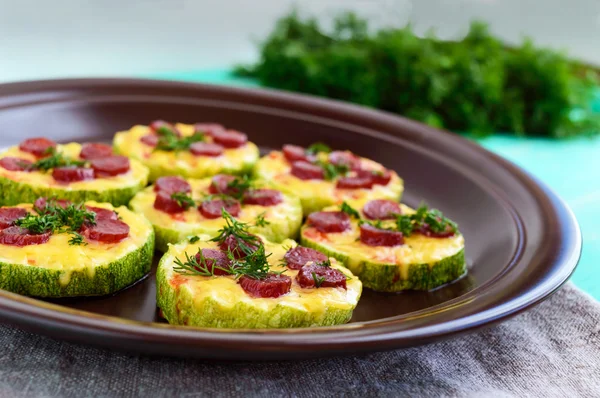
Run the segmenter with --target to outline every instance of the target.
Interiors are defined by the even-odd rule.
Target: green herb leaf
[[[346,176],[350,170],[347,164],[343,164],[335,165],[331,163],[319,160],[315,163],[322,167],[324,171],[325,179],[328,180],[332,180],[340,176]]]
[[[266,220],[265,217],[265,212],[263,212],[256,216],[256,218],[254,224],[257,227],[264,227],[271,224],[270,221]]]
[[[315,283],[315,287],[318,288],[322,285],[325,280],[325,277],[319,276],[314,272],[312,272],[312,276]]]
[[[165,132],[171,130],[165,127],[162,127],[157,130],[157,134],[158,133],[163,130],[164,134],[160,135],[158,142],[154,150],[173,151],[189,150],[191,144],[196,142],[205,141],[204,135],[200,133],[195,133],[190,136],[183,137],[179,137],[172,132],[168,133]]]
[[[341,206],[341,211],[347,214],[351,217],[358,219],[362,218],[361,217],[359,212],[353,208],[346,202],[344,201]]]
[[[44,171],[60,167],[75,166],[83,166],[87,163],[84,161],[74,160],[64,156],[62,153],[56,151],[56,150],[53,146],[46,151],[50,156],[41,159],[31,164],[25,166],[29,169]]]
[[[327,145],[321,142],[316,142],[311,145],[306,149],[306,153],[310,155],[315,155],[319,153],[329,153],[331,152],[331,148]]]
[[[244,196],[245,192],[249,190],[253,186],[247,175],[241,177],[237,177],[233,180],[227,184],[229,196],[231,196],[239,200]]]
[[[186,210],[192,207],[195,207],[196,203],[191,196],[183,192],[176,192],[171,195],[171,199],[175,200],[179,206]]]
[[[84,239],[83,235],[82,235],[77,232],[71,232],[72,237],[70,239],[68,242],[69,245],[87,245],[87,242],[84,241]]]
[[[201,239],[197,236],[193,236],[188,239],[189,243],[193,243],[192,244],[197,242]]]

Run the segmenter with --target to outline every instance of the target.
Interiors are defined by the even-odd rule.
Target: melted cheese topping
[[[274,151],[259,160],[256,166],[256,172],[259,177],[272,182],[278,186],[303,199],[309,199],[317,197],[324,197],[329,198],[331,203],[340,204],[345,201],[358,201],[382,198],[398,200],[403,191],[403,180],[392,170],[392,177],[388,185],[375,185],[369,189],[342,189],[336,188],[336,180],[331,181],[314,179],[310,180],[302,180],[291,174],[291,166],[281,151]],[[361,158],[362,165],[366,169],[377,171],[384,171],[385,169],[382,165],[367,158]]]
[[[416,233],[404,238],[404,245],[390,247],[382,246],[370,246],[360,242],[360,229],[357,221],[353,220],[351,229],[338,233],[323,233],[318,231],[313,227],[304,226],[302,230],[303,236],[335,252],[343,253],[349,257],[348,267],[356,270],[363,261],[385,264],[397,264],[401,269],[401,276],[406,279],[408,275],[409,264],[433,264],[443,259],[454,255],[464,248],[464,238],[459,232],[452,237],[442,238],[429,237]],[[403,214],[411,214],[416,211],[405,205],[401,204]],[[389,227],[395,224],[393,220],[382,221],[384,227]],[[327,211],[340,210],[336,207],[323,209]]]
[[[183,243],[176,245],[172,245],[159,266],[166,268],[166,277],[172,287],[189,289],[193,295],[195,302],[199,303],[208,298],[217,301],[220,305],[230,308],[241,302],[257,307],[265,311],[269,311],[280,305],[311,312],[319,312],[331,307],[342,309],[352,309],[357,305],[362,289],[362,283],[346,269],[338,264],[335,259],[331,259],[332,267],[338,269],[351,278],[347,282],[347,289],[339,288],[316,288],[306,289],[299,286],[295,280],[298,271],[288,269],[280,264],[288,249],[297,245],[293,240],[286,240],[281,244],[265,243],[266,252],[273,254],[269,257],[269,263],[273,271],[281,271],[286,270],[285,275],[290,276],[293,280],[290,292],[277,298],[255,298],[248,295],[236,281],[233,276],[218,276],[208,277],[184,275],[177,273],[173,270],[175,258],[184,259],[186,251],[190,256],[198,252],[198,248],[215,248],[215,242],[208,242],[208,236],[202,236],[200,241],[193,244]]]
[[[91,190],[101,191],[139,185],[146,185],[148,177],[148,169],[136,160],[130,159],[130,171],[116,176],[97,178],[90,180],[80,181],[68,183],[59,182],[54,179],[51,172],[34,171],[30,172],[18,171],[10,171],[0,167],[0,176],[16,181],[32,185],[68,191]],[[57,151],[72,159],[80,160],[81,145],[77,143],[70,143],[63,145],[57,145]],[[33,154],[26,152],[20,150],[18,146],[14,146],[0,154],[0,158],[7,157],[17,157],[34,162],[38,160]]]
[[[259,151],[256,145],[250,142],[238,148],[226,148],[220,157],[197,156],[188,151],[164,151],[160,150],[154,151],[154,147],[147,145],[139,140],[144,136],[152,133],[148,126],[136,125],[129,130],[117,133],[114,138],[114,143],[118,150],[125,155],[139,160],[151,168],[154,174],[152,180],[161,175],[174,175],[178,174],[183,176],[200,178],[217,174],[226,171],[240,171],[255,163],[259,156]],[[179,123],[175,125],[183,136],[191,136],[194,132],[194,126]],[[212,142],[212,138],[206,135],[206,142]]]
[[[225,221],[222,217],[211,219],[204,217],[198,208],[192,207],[182,213],[170,214],[154,208],[154,203],[156,196],[153,185],[136,194],[130,203],[130,207],[136,211],[144,214],[152,224],[156,226],[181,232],[186,232],[185,235],[194,235],[200,233],[206,233],[214,236],[225,225]],[[284,194],[282,203],[274,206],[242,205],[239,215],[235,217],[238,221],[254,224],[257,216],[263,213],[266,220],[275,223],[286,223],[291,214],[299,213],[299,207],[296,199]],[[208,190],[213,178],[205,179],[187,179],[192,188],[192,196],[194,200],[199,201],[204,197],[209,194]]]
[[[143,216],[135,214],[123,206],[115,208],[109,204],[90,201],[86,205],[116,210],[123,221],[129,225],[130,229],[129,236],[120,242],[109,244],[90,240],[86,240],[87,245],[72,245],[68,243],[72,235],[64,233],[52,235],[47,243],[36,245],[31,245],[20,247],[0,244],[0,262],[63,271],[61,281],[65,286],[69,283],[72,271],[85,271],[89,276],[93,277],[96,267],[106,265],[121,258],[143,246],[148,240],[152,232],[152,227]],[[29,204],[16,206],[31,210],[33,206]]]

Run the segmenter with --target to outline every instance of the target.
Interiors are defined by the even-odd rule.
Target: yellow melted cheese
[[[10,171],[0,167],[0,176],[19,182],[25,183],[30,185],[68,191],[91,190],[99,191],[122,188],[139,185],[146,185],[148,177],[148,169],[139,162],[130,158],[130,170],[126,173],[115,176],[96,178],[92,180],[79,181],[69,183],[59,182],[54,179],[51,172],[34,171],[30,172],[16,171]],[[82,160],[79,156],[81,149],[81,145],[77,143],[68,143],[70,144],[57,145],[57,151],[63,153],[66,157],[77,160]],[[33,154],[19,150],[19,146],[15,146],[8,149],[0,155],[0,158],[7,157],[17,157],[34,162],[38,160]]]
[[[386,264],[397,264],[401,270],[401,277],[408,279],[409,264],[433,264],[443,259],[454,255],[464,248],[464,238],[459,232],[452,237],[442,238],[429,237],[416,233],[404,238],[404,245],[390,247],[382,246],[370,246],[360,242],[360,230],[357,220],[353,221],[350,229],[340,233],[321,233],[313,227],[304,226],[302,232],[303,236],[324,246],[335,252],[340,252],[349,256],[349,268],[356,269],[362,261]],[[401,203],[402,214],[413,214],[415,210]],[[390,227],[394,224],[393,220],[382,221],[384,227]],[[338,211],[338,207],[325,208],[324,211]],[[363,208],[356,205],[355,209]]]
[[[202,236],[200,241],[193,244],[183,243],[171,246],[169,250],[161,262],[161,266],[166,267],[166,278],[174,288],[182,288],[189,289],[193,296],[195,301],[199,303],[208,298],[217,301],[220,305],[230,308],[241,302],[255,306],[265,311],[271,310],[279,305],[310,312],[318,312],[328,307],[333,307],[341,309],[352,309],[357,305],[362,289],[362,283],[346,269],[338,264],[335,259],[331,259],[332,267],[341,271],[350,278],[347,282],[347,289],[339,288],[318,288],[306,289],[299,286],[295,280],[298,271],[288,269],[280,264],[283,257],[289,248],[297,246],[294,240],[286,240],[281,244],[265,243],[266,253],[273,253],[269,258],[269,263],[273,271],[281,271],[286,270],[285,275],[290,276],[293,280],[290,292],[277,298],[254,298],[247,294],[237,282],[233,276],[216,276],[210,277],[182,275],[173,270],[175,258],[184,259],[186,251],[189,255],[195,255],[199,248],[212,248],[216,247],[214,242],[208,242],[208,236]]]
[[[152,175],[150,179],[154,180],[162,175],[179,175],[198,178],[215,175],[225,171],[239,172],[248,165],[253,165],[259,157],[259,151],[256,145],[250,142],[238,148],[225,148],[224,153],[219,157],[197,156],[189,151],[164,151],[160,150],[154,151],[154,147],[141,143],[140,138],[151,133],[149,126],[136,125],[129,130],[116,133],[114,143],[119,152],[125,155],[139,160],[151,169]],[[175,125],[183,136],[191,136],[194,132],[193,125],[179,123]],[[212,142],[212,138],[206,135],[206,142]]]
[[[31,245],[20,247],[0,244],[0,262],[63,271],[61,281],[65,286],[69,283],[72,272],[79,271],[84,271],[92,278],[97,266],[101,266],[117,260],[138,249],[146,243],[152,232],[152,227],[143,216],[135,214],[123,206],[115,208],[109,204],[90,201],[86,205],[116,210],[123,222],[129,225],[130,229],[129,236],[120,242],[109,244],[90,240],[86,240],[87,245],[70,245],[68,242],[72,236],[65,233],[52,235],[47,243],[36,245]],[[32,210],[32,205],[28,204],[16,206]]]
[[[198,208],[192,207],[182,213],[170,214],[154,208],[154,203],[156,196],[153,185],[136,194],[130,203],[130,207],[136,211],[144,214],[153,225],[163,228],[185,232],[184,236],[197,234],[202,232],[214,235],[225,225],[225,220],[221,217],[213,219],[204,217]],[[274,206],[264,206],[243,204],[239,215],[235,217],[238,221],[253,224],[258,216],[263,213],[266,220],[273,223],[284,222],[289,218],[290,214],[298,211],[298,206],[295,200],[284,194],[284,202]],[[193,189],[191,195],[194,200],[198,201],[209,194],[208,190],[213,178],[187,179]]]

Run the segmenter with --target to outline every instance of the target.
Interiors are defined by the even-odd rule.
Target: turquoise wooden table
[[[580,224],[584,238],[583,253],[580,263],[572,279],[575,284],[600,300],[600,230],[595,230],[600,224],[600,138],[584,138],[569,140],[557,140],[522,138],[507,136],[495,136],[477,140],[483,146],[517,164],[550,186],[567,202],[575,213]],[[147,76],[157,78],[186,81],[247,86],[257,86],[254,82],[233,77],[227,70],[209,70],[190,72],[178,72]],[[600,112],[600,95],[597,104]]]

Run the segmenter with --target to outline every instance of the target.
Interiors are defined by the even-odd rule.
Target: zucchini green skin
[[[135,194],[146,186],[147,182],[145,179],[134,185],[118,189],[109,189],[100,191],[90,190],[65,190],[58,188],[51,188],[33,185],[14,181],[4,177],[0,177],[0,191],[2,194],[0,197],[0,206],[10,206],[25,203],[32,203],[40,197],[50,197],[54,196],[61,199],[65,199],[74,202],[81,202],[92,201],[110,203],[116,207],[128,204],[131,199]]]
[[[121,258],[102,266],[96,266],[94,276],[89,276],[84,270],[72,272],[68,284],[64,285],[59,280],[66,274],[61,270],[46,269],[42,267],[29,266],[20,264],[10,264],[0,262],[0,288],[6,290],[23,295],[50,298],[55,298],[81,296],[97,296],[111,294],[129,286],[145,276],[151,269],[154,250],[154,235],[152,232],[145,244]]]
[[[464,249],[452,255],[432,264],[409,264],[408,279],[402,279],[399,266],[394,264],[384,264],[371,262],[363,259],[354,258],[347,254],[333,250],[306,237],[302,233],[301,238],[301,244],[315,249],[335,258],[359,278],[365,287],[379,292],[397,292],[405,290],[431,290],[458,279],[467,272]]]

